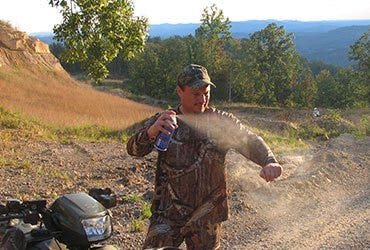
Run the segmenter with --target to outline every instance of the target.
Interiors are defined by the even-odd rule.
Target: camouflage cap
[[[206,68],[200,65],[195,64],[191,64],[187,66],[183,69],[183,70],[178,76],[178,78],[177,85],[181,87],[186,86],[197,89],[207,85],[212,85],[210,86],[216,87],[214,83],[212,83]]]

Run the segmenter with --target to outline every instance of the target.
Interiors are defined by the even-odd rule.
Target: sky
[[[224,16],[233,21],[262,20],[270,19],[283,20],[315,21],[324,20],[361,20],[365,19],[370,20],[370,0],[132,0],[135,11],[135,16],[143,16],[148,18],[150,24],[173,23],[200,23],[201,16],[205,7],[209,7],[214,3],[218,8],[223,10]],[[60,23],[62,19],[58,9],[52,7],[48,4],[50,0],[0,0],[0,20],[9,22],[14,27],[20,30],[28,33],[43,32],[52,32],[53,26]]]

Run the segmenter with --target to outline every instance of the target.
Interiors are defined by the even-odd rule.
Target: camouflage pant
[[[152,221],[149,227],[146,239],[144,243],[143,249],[155,248],[162,247],[179,247],[184,240],[188,249],[216,250],[220,249],[221,229],[221,223],[212,224],[202,227],[197,227],[187,228],[186,230],[182,227],[172,225],[168,225],[171,223],[156,223]]]

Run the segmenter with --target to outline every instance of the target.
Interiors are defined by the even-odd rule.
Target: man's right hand
[[[170,133],[169,131],[164,128],[164,127],[168,127],[172,130],[176,129],[178,127],[176,123],[176,112],[172,110],[167,110],[162,113],[161,114],[152,126],[148,128],[147,133],[147,134],[150,139],[155,139],[157,135],[161,132],[165,133],[169,135]],[[168,121],[169,119],[170,123],[166,121]]]
[[[282,166],[278,163],[270,163],[265,166],[264,166],[260,172],[260,176],[268,182],[273,181],[273,180],[281,175],[283,170]]]

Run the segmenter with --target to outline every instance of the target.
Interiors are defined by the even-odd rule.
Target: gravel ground
[[[259,168],[234,151],[230,151],[227,156],[228,184],[230,191],[230,204],[231,210],[230,219],[223,224],[222,249],[370,249],[369,206],[370,188],[369,167],[370,159],[369,155],[370,139],[356,140],[351,136],[346,134],[334,139],[316,144],[306,150],[280,152],[277,157],[284,167],[284,175],[272,183],[267,183],[258,177]],[[155,167],[156,151],[143,158],[136,158],[128,155],[124,144],[115,142],[88,142],[74,141],[66,143],[25,138],[17,135],[16,131],[5,131],[11,135],[9,140],[2,142],[0,152],[2,161],[0,165],[0,200],[4,201],[9,198],[19,198],[23,199],[44,198],[50,203],[58,196],[68,193],[86,191],[92,187],[110,187],[118,196],[118,205],[112,209],[114,220],[114,235],[108,241],[121,249],[139,249],[144,239],[148,219],[141,220],[143,202],[149,202],[152,194]],[[126,199],[143,195],[143,200]],[[137,224],[135,231],[133,221],[143,223]]]

